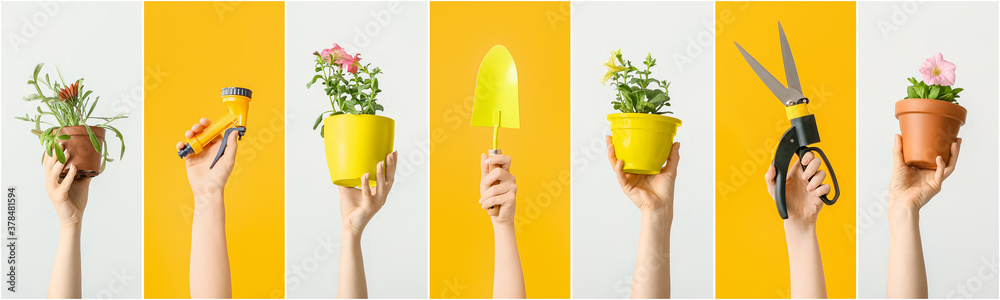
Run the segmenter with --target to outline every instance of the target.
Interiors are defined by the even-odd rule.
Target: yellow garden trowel
[[[518,129],[519,125],[519,116],[517,71],[515,63],[508,49],[501,45],[494,45],[483,59],[479,68],[477,77],[471,126],[493,127],[493,147],[487,154],[491,156],[501,154],[498,144],[499,127]],[[500,205],[493,205],[488,210],[489,215],[496,217],[499,213]],[[488,168],[491,171],[500,165],[492,165]]]

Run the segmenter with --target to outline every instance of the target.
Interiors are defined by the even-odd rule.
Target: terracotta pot
[[[89,134],[84,126],[68,126],[60,129],[58,134],[70,135],[70,139],[61,141],[61,145],[69,154],[64,170],[60,173],[60,178],[65,178],[68,172],[70,163],[76,165],[78,170],[75,179],[80,179],[90,177],[95,177],[99,175],[102,161],[102,154],[97,152],[89,137]],[[100,127],[90,126],[90,127],[103,148],[104,144],[106,129]]]
[[[918,168],[927,169],[936,169],[935,158],[940,155],[946,163],[950,158],[950,146],[957,139],[960,127],[964,125],[967,113],[966,109],[959,105],[941,100],[929,99],[905,99],[897,102],[895,108],[895,115],[898,120],[902,137],[904,159],[907,165]]]

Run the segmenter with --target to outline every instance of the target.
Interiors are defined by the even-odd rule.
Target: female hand
[[[481,156],[481,175],[480,192],[481,196],[479,202],[484,210],[496,205],[500,205],[498,215],[490,217],[495,224],[513,224],[516,208],[516,195],[517,191],[516,178],[510,173],[511,157],[501,154],[490,156],[483,154]],[[491,165],[498,166],[492,170],[489,169]]]
[[[806,166],[806,170],[802,170],[798,159],[792,164],[786,179],[786,202],[788,214],[788,221],[804,224],[815,224],[823,204],[820,197],[831,192],[831,186],[823,183],[827,173],[820,169],[823,160],[816,158],[812,152],[808,152],[801,158],[801,166]],[[765,179],[769,193],[774,199],[775,191],[776,169],[772,164],[765,175]]]
[[[227,143],[227,148],[215,166],[211,169],[210,167],[221,145],[221,138],[217,139],[208,147],[196,154],[190,154],[185,157],[186,166],[189,182],[195,197],[211,195],[218,195],[222,193],[235,164],[235,159],[238,145],[237,140],[237,134],[231,134]],[[189,139],[195,136],[201,132],[211,124],[211,120],[205,118],[201,118],[199,123],[193,125],[191,129],[185,132],[185,138]],[[185,146],[185,142],[177,142],[176,148],[181,151]]]
[[[940,192],[944,180],[952,174],[955,169],[961,145],[961,137],[951,144],[951,156],[946,166],[941,155],[936,158],[936,169],[930,170],[912,168],[904,163],[901,135],[896,134],[893,152],[894,166],[890,183],[889,206],[893,208],[910,209],[918,210],[930,201],[933,196]]]
[[[63,170],[65,165],[59,162],[57,158],[46,155],[44,161],[47,194],[56,210],[61,225],[66,226],[75,226],[81,224],[84,210],[88,200],[89,185],[91,178],[87,177],[77,180],[73,180],[78,171],[75,165],[71,164],[69,169],[65,178],[60,179],[60,174]],[[64,151],[64,155],[68,161],[70,155],[69,151]]]
[[[606,144],[609,161],[616,175],[622,190],[637,207],[643,212],[665,212],[672,213],[672,208],[674,192],[674,185],[677,174],[677,168],[680,158],[679,153],[680,143],[676,142],[672,145],[671,152],[665,166],[660,169],[660,173],[655,175],[644,175],[627,173],[623,172],[624,161],[617,159],[611,136],[606,136]]]
[[[370,187],[368,172],[361,177],[362,188],[339,187],[341,203],[342,225],[344,229],[355,235],[360,235],[367,224],[371,219],[385,203],[394,182],[398,152],[393,152],[386,156],[385,160],[377,164],[376,181],[376,187]]]

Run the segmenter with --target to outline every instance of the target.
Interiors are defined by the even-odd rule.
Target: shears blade
[[[756,60],[736,42],[734,43],[737,47],[745,59],[752,69],[784,106],[788,98],[788,89],[782,84],[770,73]]]
[[[780,21],[778,24],[779,28],[779,32],[782,54],[788,88],[797,90],[801,92],[802,91],[795,63],[785,34]]]

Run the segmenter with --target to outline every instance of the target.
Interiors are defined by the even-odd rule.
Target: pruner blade
[[[785,105],[788,100],[788,89],[782,84],[769,72],[755,59],[737,43],[733,42],[737,47],[745,59],[752,69],[783,105]]]
[[[802,90],[793,56],[781,23],[778,23],[779,29],[779,35],[786,78],[788,88],[798,90],[800,93]]]

